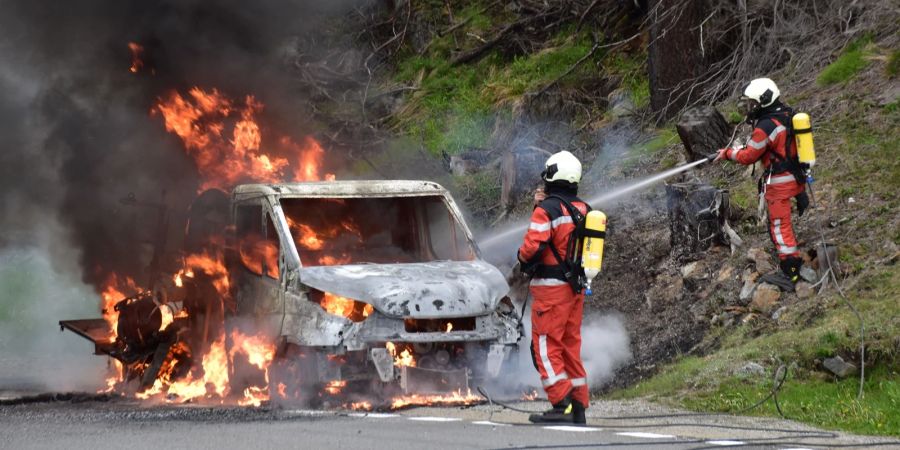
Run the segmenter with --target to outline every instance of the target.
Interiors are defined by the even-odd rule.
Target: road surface
[[[589,410],[588,427],[529,425],[525,414],[484,405],[465,407],[420,407],[385,413],[369,413],[339,410],[324,411],[287,409],[192,406],[152,406],[118,398],[102,401],[90,396],[84,401],[46,401],[0,406],[0,449],[65,448],[72,449],[219,449],[322,448],[333,449],[356,448],[427,449],[473,448],[647,448],[684,449],[707,448],[820,448],[838,446],[871,446],[891,439],[848,435],[818,430],[791,421],[721,415],[615,419],[609,416],[637,416],[684,413],[641,401],[599,401]],[[537,411],[548,406],[545,402],[516,402],[514,406]],[[899,441],[878,448],[900,448]]]

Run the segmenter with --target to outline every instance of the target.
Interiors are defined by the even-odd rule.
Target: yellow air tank
[[[807,165],[811,168],[815,163],[815,156],[810,116],[805,113],[798,113],[793,116],[792,123],[795,135],[799,162]]]
[[[594,210],[588,213],[585,220],[585,233],[582,252],[582,263],[587,281],[586,295],[592,294],[591,285],[592,281],[601,270],[603,251],[607,221],[607,217],[603,212]]]

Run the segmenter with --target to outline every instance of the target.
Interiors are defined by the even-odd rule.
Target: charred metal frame
[[[436,183],[424,181],[338,181],[333,182],[238,186],[233,193],[233,214],[242,205],[262,205],[262,226],[266,227],[266,216],[270,216],[280,243],[279,260],[279,280],[246,273],[247,283],[239,283],[237,298],[237,316],[254,316],[258,326],[287,343],[329,354],[364,351],[373,365],[372,376],[387,382],[388,376],[398,376],[403,386],[417,386],[415,382],[406,379],[402,373],[423,372],[431,378],[446,376],[458,381],[458,373],[441,375],[419,371],[395,373],[383,351],[385,342],[424,343],[480,343],[486,347],[484,366],[490,376],[497,376],[502,364],[519,338],[516,317],[498,312],[498,303],[509,289],[504,278],[497,269],[480,259],[480,253],[458,207],[445,189]],[[442,261],[396,265],[366,264],[330,267],[320,266],[304,268],[280,203],[283,198],[379,198],[440,196],[475,253],[473,261]],[[361,323],[330,314],[308,297],[312,288],[375,305],[375,311]],[[408,332],[403,322],[407,319],[471,318],[475,323],[474,328],[445,332]],[[464,280],[458,284],[466,288],[451,293],[457,297],[447,301],[448,290],[438,291],[442,277]],[[406,301],[390,301],[372,293],[376,287],[384,288],[384,283],[391,283],[392,292]],[[322,374],[332,379],[339,374]]]

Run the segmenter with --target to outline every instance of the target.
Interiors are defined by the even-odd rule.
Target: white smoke
[[[584,319],[582,326],[582,345],[581,354],[587,375],[589,386],[592,390],[597,389],[610,380],[617,369],[629,362],[632,357],[630,346],[630,338],[620,316],[611,314],[603,315],[590,315]],[[519,371],[515,380],[520,384],[542,392],[539,375],[533,364],[530,348],[531,336],[530,307],[526,314],[524,322],[524,335],[519,345]]]
[[[98,298],[94,290],[73,276],[77,259],[69,247],[53,237],[59,235],[59,230],[49,230],[39,224],[29,237],[42,236],[40,241],[0,249],[0,393],[7,392],[22,394],[50,391],[96,391],[103,382],[107,359],[93,356],[93,345],[70,332],[60,333],[58,320],[98,317]]]

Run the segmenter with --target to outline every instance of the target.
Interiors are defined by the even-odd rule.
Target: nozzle
[[[711,162],[715,160],[718,155],[718,153],[712,153],[708,155],[707,154],[706,160],[709,162]]]

